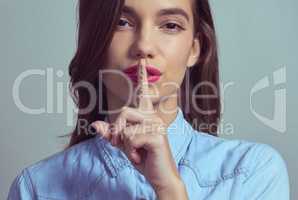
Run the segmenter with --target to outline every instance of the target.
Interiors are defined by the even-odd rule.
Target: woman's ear
[[[200,55],[200,45],[199,40],[196,36],[193,41],[193,42],[190,53],[188,59],[187,63],[187,67],[191,67],[196,64],[197,61]]]

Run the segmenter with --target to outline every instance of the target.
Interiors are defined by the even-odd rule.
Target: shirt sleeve
[[[33,189],[28,175],[25,169],[24,171],[23,169],[22,173],[17,176],[14,180],[10,187],[9,192],[7,199],[8,200],[33,200],[35,199],[33,195]]]
[[[274,149],[268,145],[261,145],[261,150],[255,152],[256,154],[255,159],[250,161],[256,164],[253,169],[244,182],[243,188],[245,192],[244,199],[259,200],[269,200],[276,199],[289,200],[289,182],[287,170],[286,165],[283,159],[279,153]]]

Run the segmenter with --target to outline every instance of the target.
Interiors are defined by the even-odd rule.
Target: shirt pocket
[[[179,171],[182,178],[186,186],[187,192],[190,199],[232,199],[230,200],[238,199],[239,195],[237,191],[242,187],[242,183],[245,179],[247,175],[247,169],[243,168],[237,168],[233,170],[226,169],[224,168],[221,170],[212,171],[206,167],[206,165],[200,167],[205,167],[205,169],[200,169],[196,164],[191,162],[187,160],[182,160],[179,164]]]
[[[225,181],[232,179],[238,179],[245,180],[245,177],[246,179],[248,173],[248,169],[244,167],[237,167],[233,169],[227,169],[223,168],[220,170],[216,171],[212,171],[212,172],[207,169],[205,164],[204,168],[205,167],[204,169],[200,169],[200,167],[186,159],[182,159],[179,164],[179,167],[181,171],[186,170],[184,169],[190,170],[193,175],[193,180],[195,180],[198,185],[203,188],[206,187],[212,187],[216,186]]]

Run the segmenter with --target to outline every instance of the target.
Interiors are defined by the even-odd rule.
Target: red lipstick
[[[151,83],[157,82],[160,78],[161,74],[160,70],[153,66],[149,66],[149,64],[146,68],[148,76],[148,82]],[[124,73],[135,83],[137,83],[138,79],[138,72],[139,66],[137,65],[133,65],[123,70]]]

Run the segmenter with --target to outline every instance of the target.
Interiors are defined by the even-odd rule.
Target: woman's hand
[[[138,77],[138,81],[140,88],[138,95],[138,108],[123,107],[114,124],[108,124],[107,122],[97,121],[92,124],[95,129],[105,138],[109,140],[115,146],[122,150],[140,173],[143,174],[153,187],[159,199],[167,199],[178,192],[179,195],[172,196],[172,199],[187,199],[186,191],[183,183],[180,178],[175,162],[172,156],[169,143],[167,137],[167,130],[166,125],[153,108],[153,104],[149,96],[149,92],[147,76],[146,63],[141,59]]]
[[[161,118],[160,118],[155,114],[150,114],[144,113],[136,108],[124,107],[113,125],[106,122],[100,121],[93,122],[92,125],[101,136],[110,141],[112,145],[121,149],[126,155],[138,171],[144,175],[151,184],[157,193],[160,192],[172,190],[181,185],[181,182],[178,171],[171,153],[169,143],[167,137],[166,127]]]

